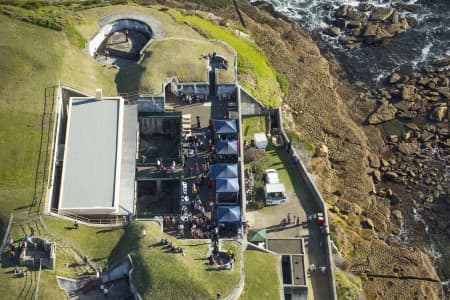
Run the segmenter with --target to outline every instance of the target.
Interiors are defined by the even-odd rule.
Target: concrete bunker
[[[139,62],[143,57],[143,51],[150,43],[152,39],[160,39],[164,37],[165,33],[160,22],[152,17],[143,14],[127,12],[128,13],[117,13],[104,17],[98,21],[100,29],[87,44],[86,50],[91,57],[96,58],[99,56],[106,57],[105,62],[108,62],[108,58],[129,60]]]

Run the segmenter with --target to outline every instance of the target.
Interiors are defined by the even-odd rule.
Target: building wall
[[[143,96],[139,96],[141,97],[137,100],[138,108],[138,112],[164,112],[164,109],[165,101],[164,97]]]
[[[245,91],[241,86],[239,90],[240,92],[240,106],[241,116],[259,115],[264,114],[266,110],[264,106],[246,91]]]

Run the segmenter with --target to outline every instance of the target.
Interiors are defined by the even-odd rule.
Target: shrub
[[[244,149],[244,163],[250,163],[259,159],[263,157],[264,155],[264,153],[260,150],[254,147],[251,147]]]
[[[33,10],[24,8],[18,6],[4,5],[0,5],[0,12],[4,14],[22,21],[32,23],[41,26],[60,31],[70,26],[75,23],[79,22],[82,18],[82,16],[75,12],[66,10],[64,7],[50,6],[42,6],[38,8]]]
[[[346,274],[338,269],[335,269],[335,275],[337,295],[337,299],[358,299],[362,291],[362,284],[361,279],[350,274]]]
[[[291,142],[292,143],[300,143],[301,141],[300,135],[296,133],[297,132],[291,130],[287,130],[286,133],[286,134]]]
[[[72,26],[67,29],[66,34],[70,42],[74,45],[81,49],[84,49],[86,42],[86,41],[76,29]]]
[[[285,94],[288,94],[289,90],[289,83],[286,77],[283,73],[276,73],[276,77],[278,82],[280,86],[281,91]]]

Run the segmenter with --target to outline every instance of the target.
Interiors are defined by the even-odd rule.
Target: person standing
[[[197,128],[201,128],[200,116],[196,116],[197,122]]]
[[[129,32],[127,28],[125,31],[125,42],[128,42],[129,38],[129,36],[128,38]]]
[[[104,53],[105,55],[105,61],[109,60],[108,59],[109,54],[109,50],[107,48]]]

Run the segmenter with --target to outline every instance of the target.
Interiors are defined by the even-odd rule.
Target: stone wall
[[[240,106],[241,116],[261,115],[265,113],[266,111],[264,105],[254,98],[250,93],[246,91],[241,87],[239,88],[240,96]]]
[[[44,239],[37,237],[33,237],[32,240],[35,245],[35,247],[41,251],[45,252],[46,256],[45,258],[36,258],[31,255],[28,255],[29,253],[26,248],[22,249],[19,258],[19,265],[33,265],[37,263],[41,259],[42,266],[50,269],[54,269],[56,264],[56,244],[48,241]]]

